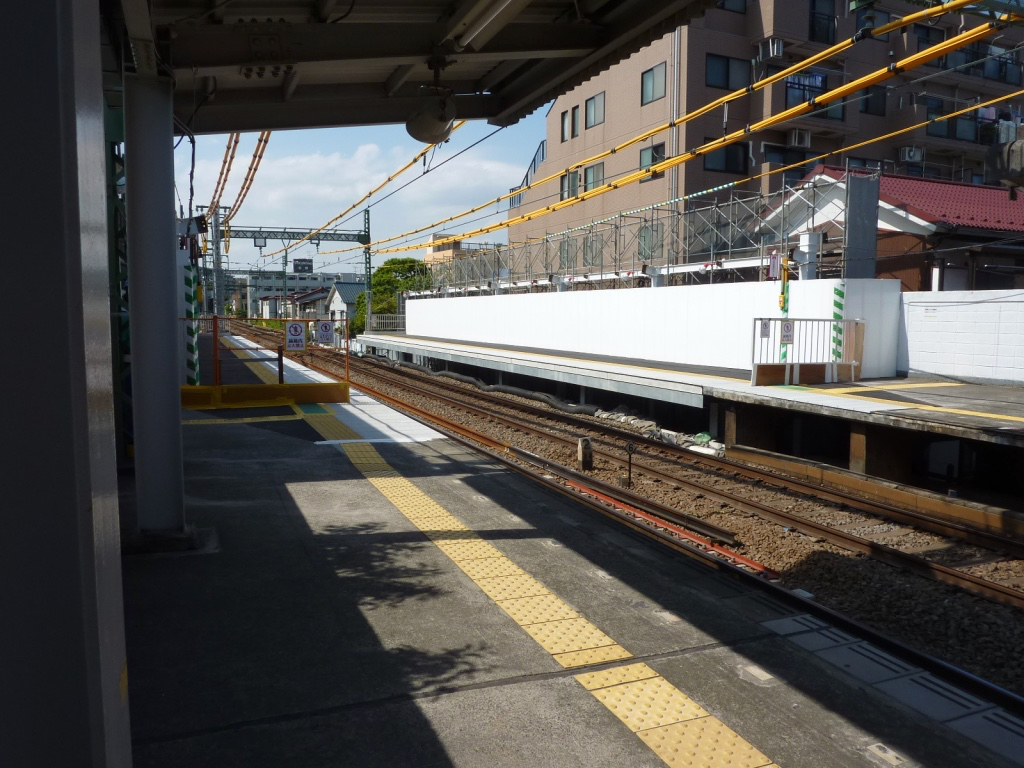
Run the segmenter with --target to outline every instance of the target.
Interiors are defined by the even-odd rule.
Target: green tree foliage
[[[392,258],[379,266],[373,274],[371,282],[374,314],[398,314],[398,294],[407,291],[422,290],[430,286],[430,275],[423,261],[411,257]],[[356,308],[350,331],[352,335],[364,332],[366,324],[366,296],[364,292],[357,297]]]

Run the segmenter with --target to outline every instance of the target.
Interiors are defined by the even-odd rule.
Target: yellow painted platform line
[[[584,358],[568,358],[557,355],[535,352],[521,352],[518,354],[527,354],[533,357],[544,359],[612,366],[614,367],[647,372],[666,372],[679,375],[749,383],[749,378],[739,378],[721,375],[681,371],[676,371],[671,369],[595,360]],[[468,350],[496,353],[511,351],[503,348],[482,347],[456,343],[446,343],[444,347],[456,347]],[[406,337],[406,341],[432,341],[419,337]]]
[[[182,423],[188,425],[213,425],[236,424],[290,421],[299,421],[302,417],[298,415],[279,415],[277,416],[253,417],[233,419],[229,418],[223,419],[183,419]]]
[[[961,415],[990,420],[1000,420],[1024,423],[1024,417],[963,409],[914,403],[906,403],[865,396],[861,396],[850,394],[837,394],[841,397],[875,403],[882,403],[903,406],[898,410],[919,410],[940,413]],[[832,391],[825,390],[818,393],[822,394],[836,394]]]
[[[633,658],[631,654],[499,551],[390,466],[370,444],[351,443],[339,447],[372,484],[526,632],[564,668],[577,668]],[[769,759],[645,664],[637,663],[601,671],[578,674],[574,677],[640,738],[671,768],[777,768]]]
[[[888,385],[872,386],[857,386],[832,389],[825,389],[814,387],[808,388],[814,391],[819,391],[828,394],[843,394],[861,392],[915,389],[953,387],[960,387],[965,385],[958,382],[929,382],[927,383],[909,383]]]

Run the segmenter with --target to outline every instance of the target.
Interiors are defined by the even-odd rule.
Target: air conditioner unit
[[[780,59],[783,54],[783,40],[779,38],[769,38],[758,43],[758,49],[757,62],[762,63],[774,59]]]
[[[796,128],[790,130],[788,135],[787,146],[794,148],[809,148],[811,144],[811,135],[809,130]]]
[[[923,161],[924,155],[924,149],[920,147],[908,146],[899,148],[899,156],[900,162],[909,163],[919,163]]]

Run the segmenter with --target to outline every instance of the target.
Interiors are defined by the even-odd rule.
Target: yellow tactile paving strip
[[[457,566],[564,668],[576,668],[629,659],[633,655],[609,637],[440,505],[391,468],[370,444],[350,443],[339,447],[368,480],[409,520],[428,536]],[[644,663],[635,663],[609,669],[578,674],[574,677],[655,752],[665,763],[673,768],[775,768],[779,767]]]
[[[255,359],[254,353],[247,350],[230,339],[222,338],[221,343],[235,354],[235,356],[246,361],[247,366],[264,384],[274,384],[278,383],[278,375],[276,370],[273,370],[266,364],[273,361],[267,358]]]

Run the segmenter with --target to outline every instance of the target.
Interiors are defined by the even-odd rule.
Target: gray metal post
[[[172,89],[170,80],[127,75],[125,79],[126,176],[130,314],[132,337],[133,411],[135,430],[135,471],[139,530],[184,532],[184,503],[180,397],[176,350],[179,345],[177,306],[176,240],[173,162]]]
[[[46,256],[46,269],[60,278],[47,282],[46,343],[17,345],[17,365],[24,377],[4,415],[4,434],[10,447],[0,468],[0,482],[6,493],[3,537],[0,541],[0,609],[5,663],[0,686],[0,763],[6,766],[79,766],[86,768],[131,766],[128,703],[119,689],[125,662],[119,532],[111,320],[112,297],[110,287],[106,174],[109,141],[105,138],[99,3],[94,0],[58,0],[22,5],[6,31],[4,48],[20,68],[5,92],[31,120],[31,129],[13,119],[0,128],[5,144],[4,171],[17,185],[6,199],[31,201],[21,213],[35,249]],[[7,312],[20,320],[40,312],[31,291],[9,290]],[[17,501],[30,498],[32,507],[23,510]],[[39,414],[47,414],[46,428],[41,428]]]

